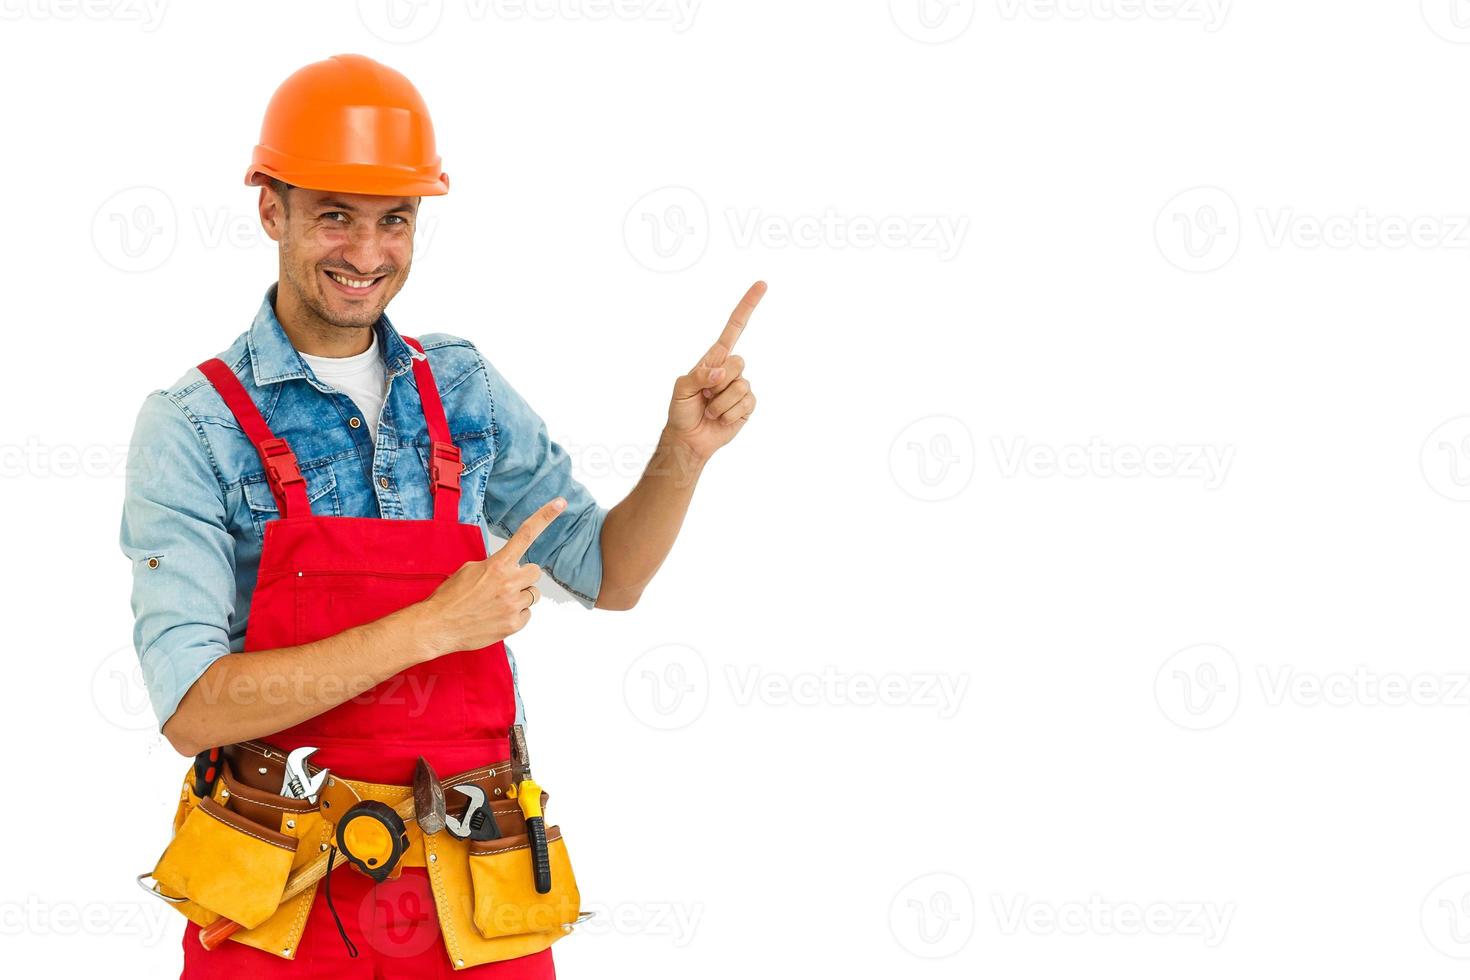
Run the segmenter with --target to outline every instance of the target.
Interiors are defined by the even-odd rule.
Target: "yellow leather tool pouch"
[[[528,834],[523,833],[487,841],[468,841],[468,856],[473,893],[473,919],[476,930],[487,939],[531,933],[546,933],[576,921],[580,910],[580,897],[559,825],[546,828],[551,871],[551,891],[542,895],[535,890],[532,860]]]
[[[184,898],[207,911],[233,919],[247,929],[257,926],[276,912],[297,850],[297,840],[226,808],[214,799],[206,798],[189,810],[151,875],[165,895]]]

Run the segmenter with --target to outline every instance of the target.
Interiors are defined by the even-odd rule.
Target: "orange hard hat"
[[[361,54],[342,54],[302,67],[281,84],[270,101],[244,183],[254,186],[270,176],[303,188],[375,195],[414,196],[447,194],[450,179],[442,172],[429,113],[420,94],[404,75]]]

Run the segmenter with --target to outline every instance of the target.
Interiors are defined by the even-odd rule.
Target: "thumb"
[[[724,367],[701,364],[676,380],[674,396],[677,401],[699,396],[703,389],[718,383],[723,378]]]

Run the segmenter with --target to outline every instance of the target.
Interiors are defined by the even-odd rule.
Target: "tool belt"
[[[377,801],[395,808],[412,797],[412,786],[356,781],[331,770],[315,802],[279,795],[285,773],[285,754],[264,742],[250,741],[226,746],[213,793],[202,799],[195,793],[193,768],[185,776],[173,822],[173,837],[151,873],[153,886],[143,885],[203,928],[224,917],[241,926],[230,938],[286,959],[294,959],[319,882],[294,897],[282,900],[291,873],[329,856],[335,840],[335,823],[349,801]],[[404,820],[408,840],[393,874],[405,866],[426,868],[445,947],[456,970],[537,953],[570,932],[580,917],[580,898],[559,826],[546,827],[552,887],[546,894],[536,892],[527,826],[520,803],[511,797],[513,764],[510,759],[441,780],[447,808],[452,815],[469,806],[470,798],[450,787],[472,783],[482,790],[501,836],[491,840],[464,839],[447,832],[423,835],[415,819]],[[540,792],[543,810],[550,794]]]

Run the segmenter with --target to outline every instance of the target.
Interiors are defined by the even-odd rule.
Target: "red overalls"
[[[488,557],[480,527],[458,522],[460,463],[427,358],[414,358],[413,371],[433,450],[434,518],[419,520],[312,515],[296,459],[283,439],[274,437],[243,385],[224,362],[216,358],[199,364],[260,454],[281,516],[267,524],[244,645],[245,651],[293,646],[315,641],[382,617],[427,597],[445,578],[466,563]],[[510,757],[508,732],[516,717],[513,681],[503,641],[481,649],[452,653],[405,670],[354,699],[262,740],[286,751],[306,744],[320,748],[310,761],[353,780],[410,785],[415,761],[421,753],[440,774],[462,772]],[[400,877],[379,885],[344,864],[331,874],[332,900],[360,956],[351,959],[322,895],[315,896],[294,962],[233,941],[208,952],[197,941],[198,926],[189,922],[184,938],[184,978],[245,977],[362,978],[478,976],[522,980],[554,979],[551,950],[453,972],[440,933],[432,894],[423,867],[404,868]],[[417,340],[403,339],[422,354]]]

